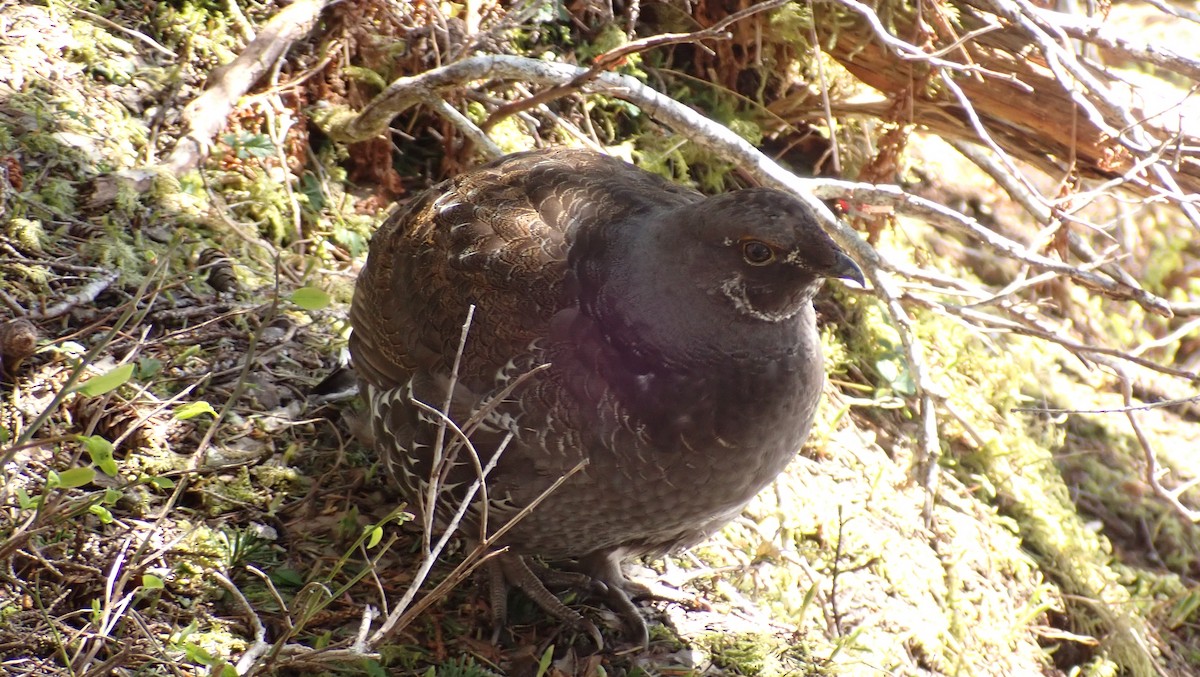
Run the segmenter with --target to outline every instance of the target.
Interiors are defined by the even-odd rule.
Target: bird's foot
[[[511,586],[520,590],[548,614],[569,626],[588,635],[599,650],[604,647],[603,638],[595,625],[576,611],[568,607],[546,588],[546,584],[579,588],[603,595],[604,586],[585,574],[553,570],[536,563],[532,565],[518,555],[506,552],[492,558],[487,565],[494,630],[493,641],[497,640],[502,628],[506,626],[507,608],[507,591]]]
[[[644,650],[649,644],[649,629],[636,600],[659,600],[677,604],[693,610],[711,610],[710,606],[699,598],[658,582],[642,582],[628,579],[621,568],[619,557],[613,553],[598,553],[581,559],[567,571],[554,569],[512,553],[505,552],[491,559],[487,565],[491,594],[491,604],[496,640],[505,624],[507,608],[507,590],[512,587],[519,589],[547,613],[567,625],[588,635],[599,649],[604,647],[603,640],[596,626],[578,612],[564,605],[547,587],[575,589],[587,595],[601,600],[620,617],[628,632],[628,637]]]
[[[596,553],[580,560],[576,568],[593,581],[602,584],[605,590],[603,596],[609,607],[619,614],[636,641],[644,648],[648,647],[649,641],[648,627],[635,600],[656,600],[675,603],[693,610],[711,610],[711,606],[699,598],[655,581],[645,582],[633,580],[627,577],[621,567],[620,556],[616,553]]]

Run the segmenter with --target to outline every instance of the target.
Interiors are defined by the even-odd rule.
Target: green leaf
[[[227,144],[236,150],[236,154],[239,159],[270,157],[276,153],[275,146],[267,135],[245,133],[240,135],[230,134],[225,135],[223,139]]]
[[[78,388],[78,392],[86,396],[92,397],[104,394],[128,382],[134,372],[134,364],[128,363],[117,367],[104,374],[90,378]]]
[[[304,585],[304,578],[300,573],[293,569],[289,568],[277,568],[270,575],[271,580],[278,585],[283,585],[298,588]]]
[[[153,358],[141,358],[137,364],[137,374],[139,379],[144,380],[148,379],[158,374],[162,371],[163,364],[160,360]]]
[[[202,400],[184,404],[176,408],[173,415],[176,420],[186,420],[200,416],[204,414],[209,414],[216,417],[217,413],[208,402]]]
[[[98,504],[89,506],[88,511],[99,518],[102,524],[111,524],[114,520],[114,519],[110,511],[102,505]]]
[[[163,579],[155,575],[147,573],[142,576],[142,587],[149,590],[158,589],[162,589],[165,587],[165,583]]]
[[[319,212],[327,205],[320,181],[312,172],[306,172],[301,176],[300,187],[300,191],[304,194],[307,199],[308,205],[313,212]]]
[[[51,471],[48,481],[48,485],[53,487],[74,488],[83,486],[93,481],[95,477],[95,470],[90,467],[77,467],[66,470],[61,473],[57,473]]]
[[[167,477],[156,476],[149,478],[149,482],[155,487],[161,489],[173,489],[177,484],[171,479]]]
[[[1188,622],[1195,614],[1200,607],[1200,590],[1192,590],[1175,604],[1174,608],[1170,610],[1169,623],[1169,627],[1175,629]]]
[[[122,492],[112,488],[106,488],[104,494],[102,501],[103,504],[107,506],[115,505],[123,496]]]
[[[903,357],[899,357],[879,359],[876,363],[876,368],[881,377],[886,381],[889,388],[894,392],[908,396],[915,394],[916,388]]]
[[[214,664],[214,657],[201,647],[190,642],[186,642],[183,647],[186,656],[188,660],[194,663],[208,666]]]
[[[554,645],[550,644],[546,649],[539,661],[536,677],[544,677],[552,662],[553,656]]]
[[[33,509],[37,505],[37,500],[29,496],[25,489],[19,486],[16,491],[19,507],[23,510]]]
[[[0,425],[0,444],[4,444],[8,442],[11,438],[11,432],[7,426]]]
[[[364,659],[360,664],[365,673],[369,677],[387,677],[389,673],[387,671],[379,662],[371,659]]]
[[[378,526],[368,526],[369,534],[366,546],[369,549],[373,549],[381,542],[383,535],[383,530]]]
[[[369,242],[367,238],[361,234],[346,227],[340,227],[334,229],[330,234],[334,240],[348,250],[351,255],[356,257],[364,252],[368,247]]]
[[[100,468],[103,472],[111,477],[115,477],[119,470],[113,456],[114,450],[113,445],[103,437],[92,435],[94,436],[79,436],[79,440],[83,443],[93,463]]]
[[[327,292],[315,287],[302,287],[297,289],[292,293],[291,300],[295,304],[305,310],[314,311],[322,309],[328,306],[331,302],[331,298]]]

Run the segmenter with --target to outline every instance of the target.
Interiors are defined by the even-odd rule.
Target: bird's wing
[[[413,405],[415,399],[440,409],[444,402],[469,306],[476,307],[458,368],[449,417],[462,426],[477,412],[481,401],[546,360],[553,325],[571,324],[579,316],[577,291],[569,279],[570,259],[589,258],[587,250],[604,247],[606,228],[635,227],[647,212],[698,198],[696,194],[610,157],[562,149],[514,155],[439,184],[389,216],[373,237],[366,267],[360,273],[351,309],[353,362],[368,395],[383,457],[412,498],[424,495],[437,453],[438,417]],[[499,513],[514,512],[577,462],[585,444],[575,427],[579,413],[559,406],[563,391],[540,376],[521,386],[522,391],[489,413],[486,423],[469,433],[481,464],[487,463],[507,433],[516,432],[524,438],[505,454],[489,484],[494,490],[488,501]],[[457,504],[467,484],[476,478],[478,470],[463,452],[441,475],[447,504]],[[546,435],[553,430],[556,453],[547,452]],[[598,368],[593,363],[574,365],[575,371]],[[603,374],[578,377],[603,380]]]
[[[464,382],[491,378],[513,353],[524,352],[557,308],[566,255],[562,232],[546,224],[521,190],[489,182],[490,174],[477,172],[461,180],[444,182],[392,214],[374,235],[368,262],[359,277],[351,310],[353,358],[361,377],[376,387],[389,388],[405,383],[417,371],[449,375],[470,305],[476,307],[460,369]]]
[[[469,306],[476,306],[459,372],[461,382],[484,388],[515,357],[529,352],[531,343],[546,336],[553,315],[575,303],[563,293],[568,251],[577,230],[593,230],[617,224],[639,210],[653,209],[665,202],[695,199],[696,194],[613,158],[569,150],[516,154],[441,183],[392,214],[375,234],[366,266],[359,277],[351,310],[351,350],[359,376],[376,387],[391,388],[406,383],[415,371],[449,375]]]

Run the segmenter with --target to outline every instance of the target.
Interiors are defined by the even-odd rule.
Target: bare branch
[[[315,26],[319,15],[331,0],[298,0],[280,11],[262,29],[257,36],[234,61],[211,72],[205,92],[186,107],[183,113],[185,132],[179,139],[165,164],[170,172],[179,175],[195,168],[208,154],[212,141],[223,126],[236,101],[286,53],[292,43],[306,35]]]
[[[655,35],[629,42],[596,57],[592,66],[569,81],[552,87],[531,97],[502,106],[493,113],[483,125],[483,131],[488,131],[500,120],[517,113],[554,100],[578,91],[581,86],[595,78],[600,73],[621,64],[628,56],[662,46],[702,41],[706,39],[728,39],[727,27],[747,17],[785,5],[789,0],[766,0],[734,13],[713,25],[698,31],[687,33],[672,33]]]
[[[1124,38],[1114,34],[1100,21],[1095,18],[1053,11],[1034,6],[1029,11],[1042,17],[1044,22],[1055,26],[1069,37],[1097,45],[1129,59],[1156,66],[1182,74],[1200,82],[1200,61],[1151,44],[1135,44]]]
[[[1162,467],[1159,462],[1155,450],[1141,427],[1133,406],[1131,381],[1123,371],[1118,370],[1117,374],[1120,380],[1125,408],[1124,412],[1142,449],[1145,462],[1145,479],[1159,497],[1165,501],[1182,517],[1192,522],[1200,523],[1200,510],[1191,509],[1181,501],[1182,494],[1200,484],[1200,477],[1193,478],[1170,490],[1161,483],[1161,479],[1169,470]]]
[[[119,273],[115,271],[110,271],[81,288],[78,292],[74,293],[39,313],[33,316],[37,319],[45,320],[57,318],[69,312],[74,308],[94,302],[96,298],[113,284],[119,278]]]

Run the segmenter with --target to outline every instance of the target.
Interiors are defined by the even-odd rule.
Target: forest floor
[[[607,646],[599,650],[514,594],[510,628],[494,644],[486,599],[470,583],[427,597],[465,554],[452,547],[420,590],[431,605],[367,652],[353,642],[392,610],[419,572],[421,542],[370,451],[355,440],[344,415],[357,405],[313,392],[346,358],[347,304],[372,231],[393,201],[407,198],[474,159],[451,145],[452,128],[411,116],[387,139],[348,147],[329,141],[309,118],[318,100],[362,106],[379,75],[334,58],[349,51],[383,58],[399,44],[369,38],[384,3],[343,3],[322,26],[322,38],[300,43],[281,70],[291,87],[261,85],[239,102],[200,171],[177,176],[145,172],[175,147],[183,108],[277,7],[270,2],[228,15],[214,3],[0,4],[0,295],[3,311],[29,322],[0,329],[0,673],[16,675],[405,674],[446,675],[1200,675],[1200,529],[1155,495],[1144,481],[1144,448],[1124,415],[1116,376],[1054,344],[1012,334],[983,333],[932,312],[914,311],[917,332],[946,398],[938,482],[919,476],[918,425],[899,341],[871,292],[830,285],[818,301],[831,379],[812,437],[787,472],[717,537],[681,557],[633,565],[640,572],[704,598],[711,612],[658,603],[645,609],[653,627],[649,649],[629,645],[612,611],[569,597],[603,628]],[[917,137],[910,151],[932,179],[918,189],[941,202],[986,204],[996,220],[1016,219],[1012,205],[939,139]],[[1200,417],[1191,405],[1140,411],[1140,427],[1176,481],[1200,478]],[[959,273],[972,252],[930,226],[901,218],[876,244],[887,257],[939,261]],[[666,134],[621,137],[627,119],[614,117],[606,147],[641,158],[679,141]],[[510,128],[496,128],[514,144],[550,142]],[[426,39],[418,27],[407,35],[405,59]]]

